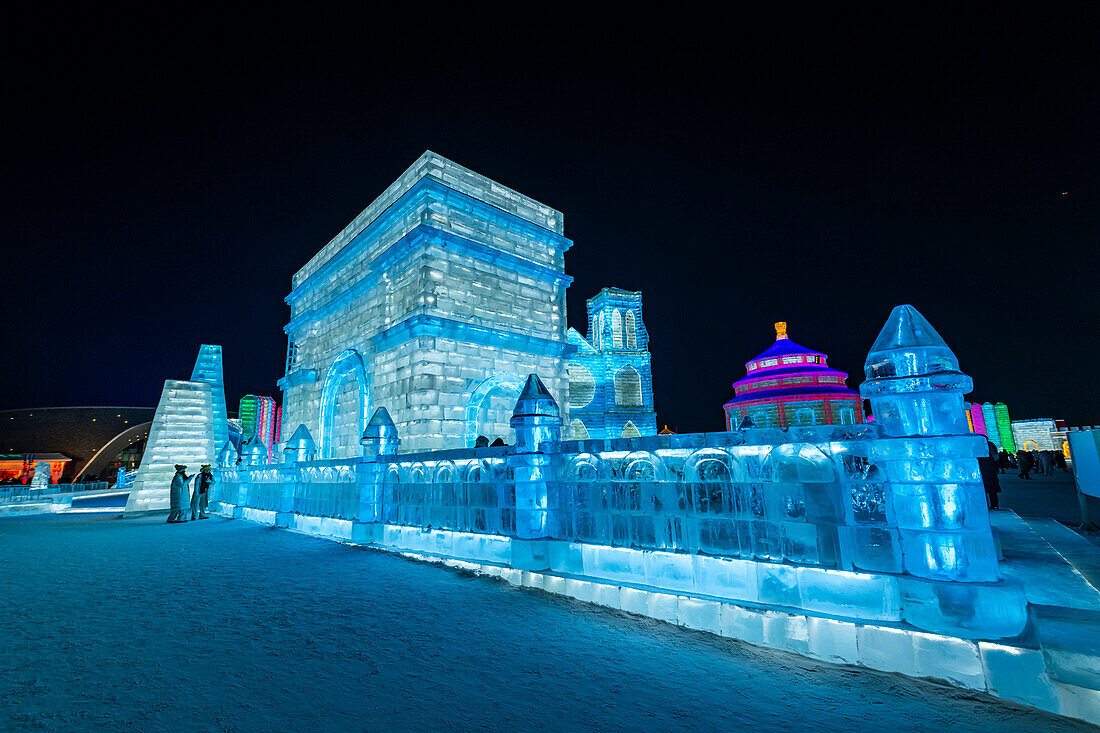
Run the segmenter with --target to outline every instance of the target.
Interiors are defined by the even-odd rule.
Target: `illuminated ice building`
[[[283,423],[293,429],[303,423],[315,439],[321,459],[360,456],[360,441],[369,418],[379,404],[386,406],[401,436],[402,452],[474,446],[479,435],[513,444],[512,411],[528,374],[536,373],[564,407],[567,390],[566,361],[574,348],[566,340],[566,290],[573,279],[564,273],[564,254],[573,243],[563,235],[563,214],[429,151],[420,158],[292,277],[291,318],[285,329],[289,341],[285,376],[278,383],[283,392]]]
[[[259,438],[267,449],[269,461],[280,439],[281,427],[281,408],[276,407],[274,399],[269,396],[261,396],[249,394],[240,399],[238,417],[241,424],[243,440],[250,441]]]
[[[643,322],[641,293],[613,288],[606,288],[587,301],[589,338],[585,339],[573,328],[568,329],[568,342],[577,347],[577,352],[569,357],[568,368],[570,420],[566,424],[566,437],[576,440],[647,436],[657,434],[648,335]]]
[[[724,405],[727,429],[736,430],[746,416],[755,427],[779,427],[863,423],[862,401],[858,392],[845,387],[847,373],[827,367],[827,354],[799,346],[787,337],[785,322],[775,323],[776,339],[772,346],[746,363],[747,376],[734,383],[736,397]]]

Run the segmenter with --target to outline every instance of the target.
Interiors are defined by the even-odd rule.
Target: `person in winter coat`
[[[1053,476],[1054,460],[1054,456],[1053,451],[1047,450],[1039,452],[1039,459],[1042,471],[1042,475],[1047,476]]]
[[[1016,455],[1017,465],[1019,469],[1018,477],[1031,480],[1030,472],[1032,465],[1032,458],[1028,452],[1023,450],[1019,450]]]
[[[988,445],[988,455],[977,458],[984,488],[987,498],[987,507],[992,510],[1000,508],[997,494],[1001,491],[996,464],[998,453],[997,448],[991,441],[987,441]]]
[[[167,520],[168,523],[177,523],[186,521],[183,517],[183,508],[187,503],[188,490],[187,485],[190,478],[185,473],[186,466],[182,464],[175,464],[176,472],[172,480],[170,491],[170,513]]]
[[[210,518],[206,512],[208,504],[208,497],[213,485],[213,475],[209,464],[204,464],[195,480],[190,502],[191,516],[191,520]]]

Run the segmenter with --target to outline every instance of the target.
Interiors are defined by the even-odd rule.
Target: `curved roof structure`
[[[153,407],[78,406],[74,407],[39,407],[0,411],[0,451],[8,453],[61,453],[72,458],[65,471],[65,480],[84,469],[87,463],[120,435],[153,418],[155,411]],[[108,462],[117,455],[117,450],[108,457]],[[95,471],[84,471],[84,475],[91,475]]]
[[[859,397],[857,392],[844,386],[849,374],[828,367],[826,354],[798,345],[787,337],[785,322],[779,322],[775,324],[776,340],[770,347],[746,363],[747,376],[733,383],[736,396],[725,407],[752,400],[810,395]]]
[[[121,432],[109,441],[86,462],[73,477],[74,482],[85,475],[92,476],[99,476],[107,466],[126,448],[136,442],[144,441],[148,436],[152,421],[141,423]]]

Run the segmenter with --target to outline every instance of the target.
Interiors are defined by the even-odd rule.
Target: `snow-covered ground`
[[[508,729],[513,730],[625,730],[990,731],[1068,731],[1094,728],[974,693],[881,673],[833,666],[749,646],[388,554],[225,519],[167,525],[161,517],[117,519],[78,515],[0,519],[0,730],[198,730],[263,731]]]

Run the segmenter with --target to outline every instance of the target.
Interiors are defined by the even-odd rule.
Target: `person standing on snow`
[[[213,484],[213,478],[210,464],[203,464],[200,472],[195,480],[194,487],[190,500],[191,516],[191,520],[210,518],[206,512],[208,504],[208,497],[210,489]]]
[[[168,523],[177,523],[186,521],[183,517],[183,507],[186,505],[188,493],[187,485],[190,478],[185,473],[186,466],[182,464],[175,464],[176,472],[172,480],[170,491],[170,513],[167,520]]]

